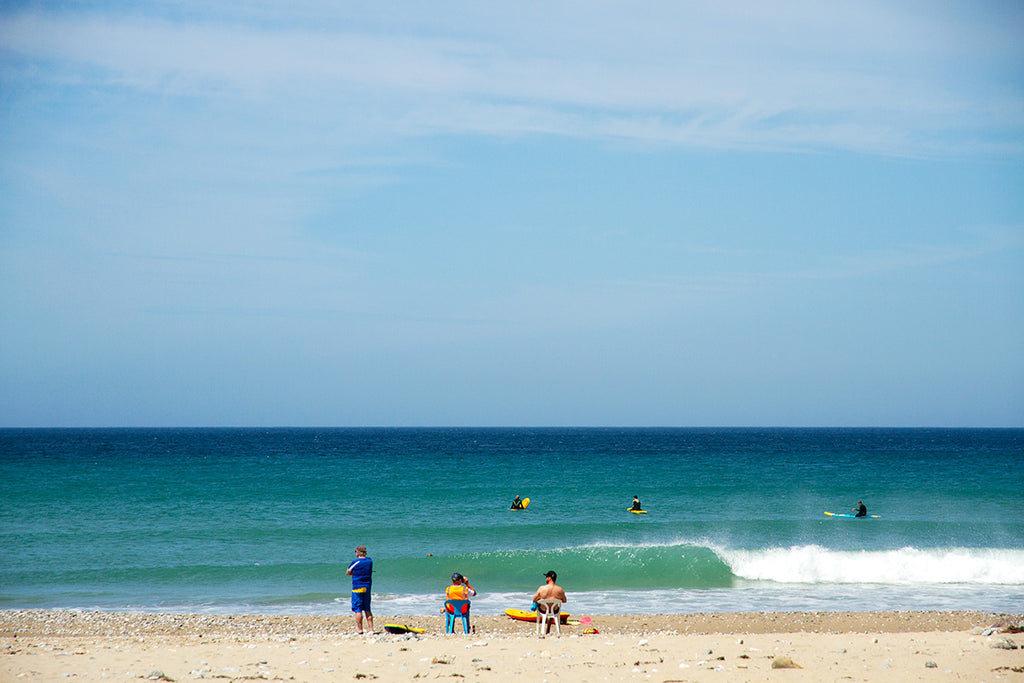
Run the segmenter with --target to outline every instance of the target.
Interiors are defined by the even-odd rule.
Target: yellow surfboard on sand
[[[505,610],[505,615],[515,620],[521,621],[532,622],[536,622],[536,612],[511,608]],[[577,620],[570,620],[569,613],[560,613],[560,619],[563,624],[577,625],[581,622]]]

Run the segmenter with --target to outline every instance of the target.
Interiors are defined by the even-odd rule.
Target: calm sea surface
[[[344,572],[357,544],[366,544],[374,561],[373,611],[378,615],[435,615],[452,571],[465,573],[480,592],[473,611],[494,615],[509,607],[525,608],[547,569],[557,570],[573,614],[774,610],[973,609],[1024,612],[1024,430],[748,429],[184,429],[0,430],[0,607],[231,613],[347,614],[350,583]],[[861,499],[876,519],[829,518],[823,511],[847,512]],[[507,510],[516,494],[532,499],[526,512]],[[649,515],[627,513],[633,495],[638,495]]]

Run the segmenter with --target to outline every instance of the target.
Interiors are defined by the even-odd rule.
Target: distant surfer
[[[511,505],[510,509],[515,510],[520,510],[524,509],[523,503],[519,495],[516,495]]]
[[[642,511],[641,503],[637,496],[633,496],[633,498],[631,510],[636,511]]]
[[[867,517],[867,510],[866,506],[862,501],[858,501],[858,507],[853,508],[853,511],[856,512],[855,517]]]

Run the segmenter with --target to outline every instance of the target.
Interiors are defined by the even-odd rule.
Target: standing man
[[[365,613],[367,622],[370,632],[374,632],[373,619],[371,604],[372,559],[367,556],[367,550],[364,545],[360,545],[355,548],[356,559],[349,566],[346,573],[352,577],[351,609],[355,616],[356,629],[358,634],[363,634],[363,614]]]

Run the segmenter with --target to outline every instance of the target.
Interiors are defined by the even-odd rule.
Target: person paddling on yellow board
[[[520,499],[519,495],[516,495],[510,507],[511,510],[522,510],[526,509],[530,502],[529,498]]]
[[[637,496],[633,496],[632,505],[630,509],[632,511],[641,511],[642,509],[641,503]]]

